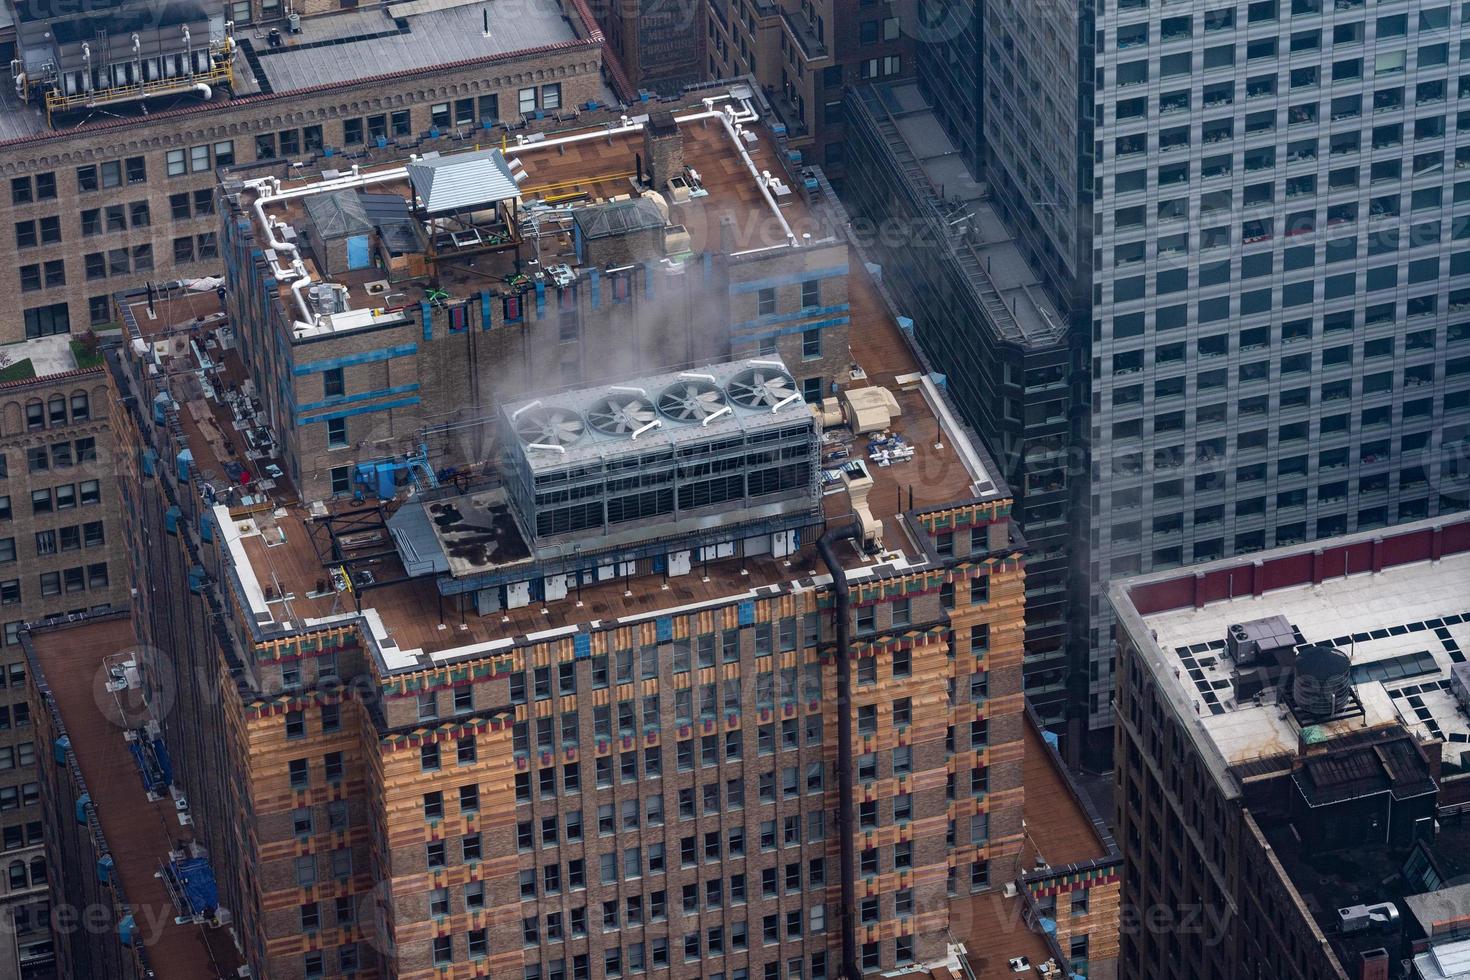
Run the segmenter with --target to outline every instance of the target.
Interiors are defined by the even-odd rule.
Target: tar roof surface
[[[1024,815],[1027,831],[1028,855],[1040,855],[1052,868],[1108,857],[1109,849],[1099,835],[1097,826],[1061,768],[1061,763],[1046,744],[1035,726],[1028,721],[1025,727],[1025,750],[1023,759]]]
[[[131,623],[125,616],[38,630],[31,635],[36,656],[71,740],[71,747],[87,786],[129,904],[133,907],[150,963],[158,980],[201,980],[212,977],[233,977],[241,963],[224,929],[206,930],[199,925],[174,925],[175,909],[160,879],[153,876],[176,842],[190,837],[188,828],[179,825],[172,799],[149,803],[120,728],[98,708],[112,698],[103,688],[106,678],[102,659],[135,646]]]

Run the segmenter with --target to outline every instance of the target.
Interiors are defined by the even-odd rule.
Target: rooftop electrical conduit
[[[842,976],[848,980],[860,980],[861,972],[857,962],[855,890],[855,857],[853,847],[853,781],[851,681],[850,593],[845,572],[835,552],[835,543],[845,540],[861,540],[862,525],[855,519],[845,525],[825,530],[816,543],[816,548],[833,579],[832,586],[835,598],[835,630],[837,666],[838,754],[839,805],[838,812],[838,827],[840,854]]]

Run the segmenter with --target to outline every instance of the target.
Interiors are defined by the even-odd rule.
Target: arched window
[[[53,426],[66,424],[67,419],[66,408],[66,398],[60,394],[55,394],[48,401],[48,412],[49,424]]]
[[[33,401],[26,405],[26,429],[32,431],[45,428],[45,406],[39,401]]]
[[[90,419],[89,398],[87,392],[76,392],[71,395],[70,401],[71,417],[74,422]]]

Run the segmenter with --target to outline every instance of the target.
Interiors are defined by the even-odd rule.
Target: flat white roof
[[[1470,980],[1470,939],[1442,944],[1414,957],[1415,974],[1425,980]]]
[[[1470,657],[1470,553],[1327,581],[1321,586],[1306,585],[1207,604],[1202,608],[1173,609],[1143,617],[1173,674],[1160,682],[1173,683],[1196,710],[1204,729],[1230,765],[1297,749],[1299,730],[1291,714],[1278,704],[1235,704],[1231,681],[1234,665],[1221,657],[1228,626],[1276,615],[1284,616],[1305,642],[1330,644],[1350,656],[1363,715],[1322,726],[1328,735],[1398,720],[1422,738],[1443,739],[1445,760],[1459,763],[1461,754],[1470,752],[1470,717],[1450,690],[1450,670]]]

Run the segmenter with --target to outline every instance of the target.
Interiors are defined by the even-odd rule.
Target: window
[[[543,109],[552,110],[560,108],[561,104],[561,83],[544,84],[541,89],[541,104]]]
[[[820,329],[809,329],[802,332],[802,354],[804,359],[816,359],[822,357],[822,334]]]
[[[28,339],[69,333],[69,309],[67,303],[58,303],[45,306],[26,309],[24,313],[25,334]]]
[[[342,368],[338,367],[329,369],[323,372],[324,397],[337,397],[345,394],[345,386]]]
[[[344,448],[348,446],[347,423],[346,418],[328,419],[327,425],[328,449]]]
[[[528,115],[536,110],[537,106],[537,91],[535,87],[522,88],[518,92],[518,110],[523,115]]]

